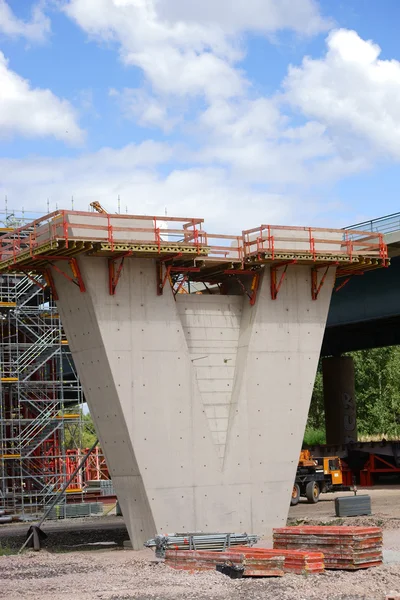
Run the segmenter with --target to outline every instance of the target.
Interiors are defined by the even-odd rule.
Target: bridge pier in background
[[[322,362],[326,436],[326,441],[328,445],[338,445],[357,441],[357,422],[356,415],[355,382],[354,362],[352,357],[348,356],[334,357],[324,358]]]

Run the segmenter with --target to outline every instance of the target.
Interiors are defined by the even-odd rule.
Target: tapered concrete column
[[[331,445],[348,443],[357,441],[357,426],[356,415],[354,360],[348,356],[324,358],[322,362],[326,433],[327,444]]]
[[[201,295],[179,294],[175,299],[167,285],[162,296],[157,295],[156,262],[151,259],[127,258],[115,296],[109,296],[108,263],[106,258],[84,256],[77,259],[86,289],[83,293],[55,270],[54,275],[61,317],[134,548],[140,548],[145,540],[157,533],[178,531],[251,532],[268,535],[273,528],[285,524],[317,367],[336,268],[331,268],[317,300],[311,298],[311,269],[307,266],[289,266],[276,301],[271,298],[270,269],[262,271],[256,304],[251,306],[247,295]]]

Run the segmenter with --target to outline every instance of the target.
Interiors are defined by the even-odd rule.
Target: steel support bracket
[[[243,291],[245,295],[247,295],[250,301],[250,305],[254,306],[256,302],[260,279],[260,271],[233,269],[228,270],[224,270],[224,274],[229,275],[234,275],[236,279]],[[250,289],[250,293],[246,288],[242,281],[239,278],[239,276],[252,276],[252,281]]]
[[[173,260],[182,257],[182,252],[177,254],[170,255],[160,258],[156,263],[156,270],[157,292],[157,296],[163,295],[163,290],[168,279],[171,284],[170,275],[171,269],[173,265]],[[166,269],[165,275],[163,275],[163,265],[165,265]],[[166,263],[170,261],[172,262],[168,265]]]
[[[198,273],[202,270],[198,267],[178,267],[170,266],[169,271],[169,275],[168,275],[170,282],[173,295],[175,299],[177,294],[181,292],[185,283],[189,280],[189,273]],[[172,273],[178,273],[184,275],[176,288],[175,285],[179,282],[174,282],[172,277]]]
[[[50,268],[46,268],[43,272],[43,275],[47,284],[51,291],[52,295],[52,296],[55,301],[59,299],[54,280]]]
[[[345,287],[354,276],[359,276],[364,275],[364,272],[356,272],[344,279],[334,290],[336,292],[340,291],[343,287]]]
[[[170,273],[172,265],[165,265],[165,276],[163,273],[163,261],[157,261],[156,266],[157,291],[157,295],[159,296],[163,295],[163,291],[166,283],[170,278]]]
[[[47,283],[52,289],[53,295],[57,300],[58,298],[53,278],[49,269],[52,268],[69,281],[77,285],[82,293],[87,291],[83,280],[77,260],[73,257],[51,256],[45,256],[41,255],[36,257],[36,259],[45,260],[48,262],[48,266],[44,270],[45,279],[46,275],[51,283]],[[60,269],[53,261],[67,261],[71,270],[72,276]]]
[[[331,265],[325,266],[314,266],[311,270],[311,292],[312,300],[317,300],[320,292],[325,282],[329,269]],[[324,271],[320,280],[318,276],[321,269],[324,269]]]
[[[108,258],[109,282],[109,295],[115,295],[117,286],[123,269],[124,263],[125,258],[133,254],[130,250],[117,258]],[[119,260],[119,265],[117,265]]]
[[[276,300],[284,280],[286,276],[287,270],[289,265],[297,263],[297,260],[290,261],[271,266],[270,271],[271,300]],[[278,269],[282,269],[279,273]]]
[[[162,295],[165,286],[168,280],[174,296],[180,291],[188,279],[188,273],[198,273],[202,270],[198,267],[191,267],[173,266],[173,264],[165,265],[165,275],[163,272],[163,266],[167,260],[173,259],[175,257],[164,258],[166,259],[157,261],[156,266],[157,288],[157,295]],[[177,289],[175,289],[172,277],[172,273],[180,273],[184,276]]]
[[[255,304],[257,299],[257,295],[259,287],[260,279],[260,273],[256,273],[253,278],[251,286],[250,306],[254,306]]]
[[[25,276],[40,288],[43,290],[47,287],[48,283],[47,285],[44,285],[38,281],[27,272],[26,270],[21,268],[20,270],[24,273]],[[44,269],[41,273],[44,275],[45,271]]]

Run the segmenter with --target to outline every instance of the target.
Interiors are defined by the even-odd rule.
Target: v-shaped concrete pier
[[[334,277],[333,267],[316,303],[310,294],[310,271],[306,266],[290,270],[276,302],[271,299],[269,271],[263,275],[256,304],[251,306],[246,295],[176,295],[167,290],[162,297],[156,295],[156,271],[154,261],[146,259],[127,261],[115,296],[109,296],[107,259],[83,257],[78,259],[86,290],[84,294],[59,274],[54,275],[59,298],[58,305],[74,359],[107,461],[132,541],[137,549],[157,532],[188,531],[242,531],[264,533],[284,523],[286,519],[314,381]]]
[[[200,219],[167,219],[59,211],[0,238],[0,270],[28,270],[42,274],[56,298],[76,366],[102,446],[134,548],[160,532],[241,532],[268,534],[273,527],[285,525],[335,276],[348,277],[355,271],[387,265],[387,253],[380,234],[263,226],[237,236],[207,235]]]

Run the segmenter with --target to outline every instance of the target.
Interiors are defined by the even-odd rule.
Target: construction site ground
[[[149,550],[138,551],[124,550],[121,546],[128,536],[122,518],[113,516],[47,522],[42,529],[49,535],[45,542],[46,548],[38,554],[30,550],[21,555],[12,554],[0,556],[0,599],[63,600],[73,597],[80,600],[178,600],[186,598],[210,600],[256,600],[273,599],[280,600],[328,598],[332,600],[382,600],[390,593],[400,593],[400,486],[358,491],[372,495],[372,517],[361,517],[337,520],[334,515],[334,494],[324,495],[318,504],[312,506],[305,501],[290,509],[289,523],[368,525],[380,525],[384,531],[384,553],[385,563],[382,567],[358,572],[330,571],[320,575],[304,576],[286,575],[282,578],[232,580],[215,572],[191,574],[170,569]],[[24,541],[29,524],[0,525],[0,544],[5,552],[14,552]],[[267,546],[269,540],[261,540],[260,545]]]

